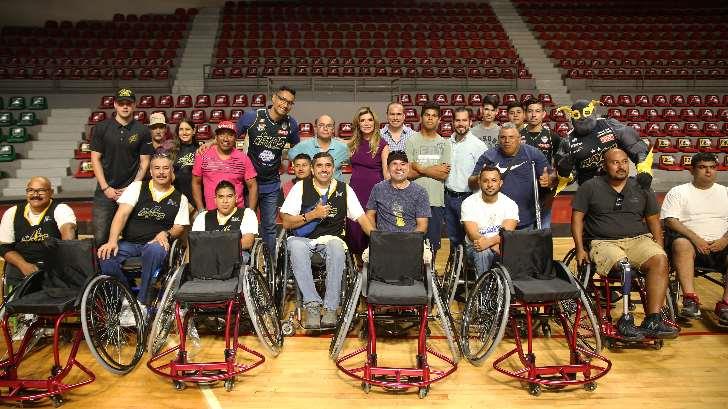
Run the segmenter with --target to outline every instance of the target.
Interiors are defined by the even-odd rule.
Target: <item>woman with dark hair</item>
[[[192,178],[192,168],[194,163],[195,153],[199,145],[196,139],[196,133],[194,125],[185,118],[177,124],[175,133],[174,146],[172,151],[174,160],[174,167],[175,177],[174,184],[175,188],[184,194],[188,199],[192,200],[192,190],[191,186]]]

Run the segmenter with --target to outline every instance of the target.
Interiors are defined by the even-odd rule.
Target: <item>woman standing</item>
[[[192,180],[192,168],[194,163],[195,153],[199,145],[195,136],[195,129],[194,125],[186,120],[183,120],[178,123],[175,133],[174,161],[174,170],[175,174],[174,187],[191,200],[192,196],[191,182]]]
[[[350,159],[352,170],[350,184],[363,208],[365,209],[373,186],[384,179],[390,179],[386,165],[389,148],[385,140],[381,139],[380,128],[380,123],[373,111],[368,107],[361,107],[355,115],[352,121],[353,136],[349,143]],[[361,254],[368,244],[368,239],[357,223],[347,220],[347,234],[349,249],[356,258],[358,263],[361,264]]]

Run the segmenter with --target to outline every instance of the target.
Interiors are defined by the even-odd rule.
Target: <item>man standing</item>
[[[450,172],[445,182],[445,219],[451,250],[462,243],[465,235],[461,222],[461,206],[463,201],[472,194],[468,184],[468,178],[472,173],[479,158],[487,149],[486,144],[469,132],[471,123],[470,112],[467,108],[459,107],[454,111],[454,124],[455,132],[449,140],[451,145],[452,155],[452,163]]]
[[[150,129],[152,145],[155,152],[160,151],[170,151],[172,145],[172,141],[166,139],[167,135],[167,127],[164,115],[160,112],[155,112],[150,117],[148,128]]]
[[[500,126],[495,121],[498,108],[498,104],[496,98],[490,95],[486,95],[483,99],[482,107],[481,111],[483,120],[471,129],[472,134],[485,143],[487,149],[491,149],[497,146],[500,129]]]
[[[367,235],[373,229],[353,190],[346,183],[333,179],[333,158],[328,152],[320,152],[313,157],[313,178],[305,179],[293,185],[281,208],[281,215],[283,228],[293,231],[294,235],[289,237],[287,242],[290,260],[297,285],[302,294],[304,309],[306,313],[303,323],[304,328],[311,329],[335,327],[337,318],[336,311],[338,307],[343,272],[346,262],[345,255],[346,245],[343,240],[345,233],[345,218],[358,222]],[[315,287],[312,274],[311,258],[314,253],[319,253],[326,261],[326,292],[322,300]],[[325,311],[321,317],[321,305]]]
[[[598,275],[606,276],[614,269],[628,263],[646,275],[647,299],[644,306],[646,315],[640,327],[635,327],[632,314],[625,314],[618,323],[620,333],[630,340],[638,340],[646,338],[674,338],[679,334],[677,329],[664,323],[660,311],[665,299],[668,282],[668,260],[663,248],[662,228],[659,219],[659,210],[654,192],[642,188],[634,178],[629,177],[629,159],[624,151],[615,147],[604,154],[605,175],[595,177],[580,185],[572,204],[572,234],[576,249],[576,259],[579,266],[594,261]]]
[[[414,159],[410,166],[409,179],[413,180],[427,191],[431,212],[427,234],[433,253],[433,261],[440,246],[440,239],[444,208],[444,182],[450,173],[451,155],[451,148],[450,143],[440,136],[437,132],[439,121],[440,107],[432,103],[426,103],[421,110],[421,131],[414,134],[406,141],[406,147],[405,151],[408,157]]]
[[[149,165],[150,155],[154,152],[149,129],[139,122],[133,119],[133,115],[135,104],[135,95],[133,91],[123,87],[117,91],[114,103],[116,115],[96,125],[91,143],[91,160],[97,182],[93,203],[93,219],[94,239],[97,245],[105,243],[108,239],[111,220],[118,207],[117,201],[127,186],[134,181],[141,181],[147,173]]]
[[[316,137],[311,139],[305,140],[288,150],[288,159],[293,162],[294,158],[300,153],[304,153],[311,157],[320,152],[329,152],[334,159],[334,173],[333,177],[338,180],[343,181],[341,169],[343,163],[349,159],[349,150],[346,144],[340,140],[333,137],[335,129],[335,122],[329,115],[322,115],[315,120]]]
[[[387,113],[388,123],[381,130],[382,137],[387,143],[391,152],[398,150],[403,151],[405,150],[405,144],[408,138],[416,132],[404,124],[405,117],[404,112],[404,106],[398,102],[390,102],[387,107]]]
[[[431,215],[427,191],[419,185],[408,180],[408,176],[410,167],[407,155],[402,151],[395,151],[390,153],[387,159],[387,165],[391,178],[377,183],[373,188],[366,207],[367,214],[375,229],[388,232],[420,232],[425,233],[427,229],[428,219]]]
[[[303,179],[311,177],[312,173],[311,168],[311,158],[308,154],[300,153],[293,158],[292,163],[294,178],[288,180],[282,184],[283,198],[281,201],[287,196],[294,184]]]
[[[696,260],[699,266],[711,268],[724,274],[728,274],[728,187],[715,183],[717,160],[713,153],[698,153],[692,157],[692,182],[673,187],[667,194],[662,205],[660,218],[664,219],[666,229],[666,247],[671,252],[673,265],[676,270],[683,294],[683,307],[679,314],[686,318],[698,318],[700,314],[700,303],[694,287],[694,276]],[[721,325],[728,325],[728,284],[726,284],[721,299],[716,303],[715,312]]]
[[[236,193],[237,207],[246,207],[256,209],[258,198],[258,187],[256,181],[256,172],[248,156],[235,148],[235,139],[236,135],[234,123],[227,121],[221,121],[215,131],[215,145],[195,156],[192,174],[192,191],[195,204],[198,211],[216,209],[215,196],[215,190],[220,181],[228,179],[235,187]],[[243,183],[248,189],[248,199],[247,204],[244,200]]]
[[[557,178],[553,170],[549,167],[545,157],[537,148],[521,143],[521,137],[516,125],[509,122],[502,125],[499,138],[499,144],[497,148],[488,150],[480,157],[468,182],[472,189],[478,188],[480,171],[484,166],[492,166],[497,168],[501,173],[503,181],[502,192],[511,199],[515,201],[519,208],[518,229],[535,228],[536,222],[534,184],[534,178],[538,183],[541,191],[548,189],[556,184]]]
[[[478,276],[489,270],[496,256],[500,254],[500,229],[514,230],[518,224],[519,212],[517,204],[505,195],[499,191],[503,185],[500,169],[490,166],[486,166],[480,170],[478,178],[480,191],[473,194],[464,200],[462,204],[462,220],[466,234],[466,251],[469,257],[474,263]]]
[[[66,204],[58,203],[53,200],[53,190],[50,182],[46,177],[35,176],[28,181],[26,189],[26,202],[12,206],[5,211],[0,222],[0,254],[5,260],[5,279],[7,287],[4,294],[20,283],[23,279],[41,268],[39,264],[45,261],[46,250],[42,242],[49,238],[68,240],[76,239],[76,218],[72,209]]]
[[[239,137],[248,137],[248,155],[257,173],[256,177],[258,188],[261,223],[261,234],[270,254],[275,254],[276,220],[277,207],[280,194],[281,186],[279,171],[281,164],[282,151],[286,144],[295,145],[299,142],[298,127],[297,121],[289,115],[295,103],[295,90],[286,86],[281,86],[271,95],[272,103],[269,107],[247,112],[239,119],[236,127]]]

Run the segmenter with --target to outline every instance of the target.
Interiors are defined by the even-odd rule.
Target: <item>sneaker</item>
[[[683,307],[680,311],[680,316],[684,318],[693,319],[699,318],[701,314],[700,309],[699,297],[695,294],[690,294],[686,293],[683,297]]]
[[[721,300],[716,303],[715,312],[715,313],[718,318],[721,325],[728,325],[728,303],[727,303],[722,300]]]
[[[306,329],[316,329],[320,328],[321,324],[321,318],[320,305],[315,302],[309,302],[304,305],[304,314],[302,326]]]
[[[323,315],[321,319],[321,328],[331,328],[335,327],[338,321],[336,310],[324,309]]]
[[[647,315],[638,329],[646,338],[669,339],[677,338],[679,332],[678,328],[669,325],[664,322],[660,314],[650,314]]]
[[[136,318],[132,309],[129,305],[125,300],[122,304],[122,310],[119,316],[120,325],[123,327],[132,327],[137,326]],[[142,323],[145,320],[147,311],[146,306],[145,306],[139,302],[139,306],[141,311],[142,318],[141,316]]]
[[[629,313],[621,316],[617,323],[617,328],[619,333],[624,340],[629,341],[640,341],[644,339],[644,336],[634,324],[634,318],[633,314]]]

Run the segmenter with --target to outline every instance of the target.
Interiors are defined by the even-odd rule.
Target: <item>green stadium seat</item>
[[[9,98],[8,103],[7,109],[12,110],[21,110],[26,108],[26,102],[24,97],[20,96],[13,96]]]
[[[43,110],[48,109],[47,98],[44,96],[32,96],[30,100],[30,103],[28,108],[34,110]]]
[[[0,162],[9,162],[15,160],[16,158],[15,150],[13,146],[11,145],[4,144],[0,144]]]
[[[19,126],[14,126],[9,128],[9,132],[6,138],[6,141],[12,143],[24,143],[30,140],[29,136],[25,127]]]
[[[0,127],[4,127],[11,126],[15,123],[15,120],[13,115],[12,112],[0,112]]]
[[[38,122],[35,112],[29,112],[25,111],[27,112],[21,112],[18,120],[17,125],[28,126],[32,126],[37,124]]]

